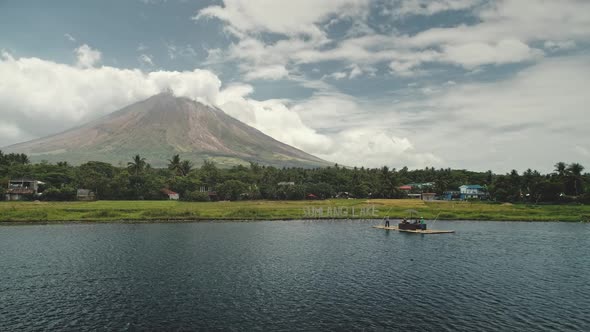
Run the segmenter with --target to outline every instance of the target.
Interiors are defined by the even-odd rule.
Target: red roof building
[[[168,196],[169,199],[172,200],[179,200],[179,194],[168,189],[162,189],[161,192]]]

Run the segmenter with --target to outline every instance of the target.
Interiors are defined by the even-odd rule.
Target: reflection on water
[[[588,246],[589,225],[562,223],[437,222],[436,228],[456,229],[456,234],[432,235],[405,234],[368,227],[373,221],[287,221],[281,222],[226,223],[0,226],[0,331],[41,329],[58,330],[214,329],[265,330],[379,329],[451,331],[491,331],[590,330],[590,250]]]

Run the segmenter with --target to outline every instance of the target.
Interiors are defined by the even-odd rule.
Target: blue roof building
[[[487,196],[487,192],[486,188],[480,185],[463,185],[459,187],[460,191],[460,196],[462,200],[473,198],[481,199],[482,198],[486,196]]]

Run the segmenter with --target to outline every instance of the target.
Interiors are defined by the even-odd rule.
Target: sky
[[[415,0],[224,0],[220,1],[154,0],[47,1],[0,0],[0,147],[56,133],[100,117],[165,90],[211,105],[279,140],[330,161],[349,166],[408,168],[437,167],[502,172],[531,168],[548,173],[557,161],[577,162],[590,167],[590,0],[443,0],[437,1]]]

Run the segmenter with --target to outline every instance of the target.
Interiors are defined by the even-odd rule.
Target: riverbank
[[[372,200],[360,199],[334,199],[318,201],[254,201],[218,202],[139,201],[56,202],[0,202],[0,222],[46,222],[50,223],[69,222],[144,221],[187,221],[210,220],[269,220],[292,219],[373,219],[388,216],[392,219],[407,217],[409,209],[415,210],[427,220],[485,220],[508,221],[567,221],[571,222],[590,221],[590,205],[547,205],[499,204],[476,202],[426,202],[415,200],[376,199]]]

